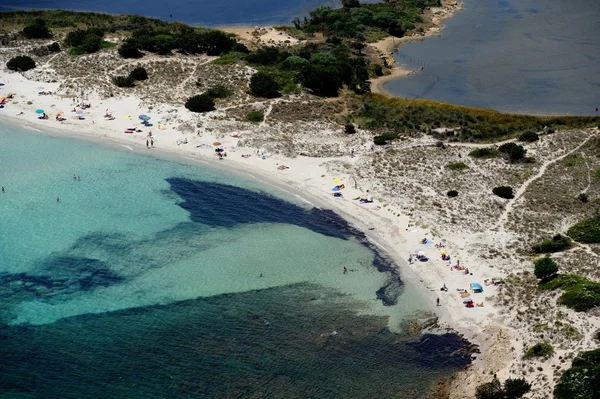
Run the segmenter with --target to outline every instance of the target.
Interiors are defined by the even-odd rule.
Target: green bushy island
[[[516,137],[525,142],[535,141],[538,137],[535,133],[545,128],[581,128],[600,125],[600,118],[583,116],[559,116],[545,117],[511,114],[426,100],[390,98],[370,93],[370,79],[381,74],[381,66],[378,60],[372,60],[364,55],[365,46],[370,41],[392,34],[399,37],[406,33],[418,31],[425,8],[440,5],[440,0],[391,0],[375,4],[362,4],[355,0],[343,0],[343,7],[335,9],[325,6],[316,8],[303,21],[295,20],[293,26],[279,27],[295,35],[307,37],[321,32],[326,39],[322,42],[312,42],[285,50],[272,47],[265,47],[250,51],[232,35],[218,30],[201,28],[134,15],[115,15],[57,10],[0,12],[0,27],[4,29],[20,27],[25,37],[44,39],[63,37],[62,46],[73,56],[99,51],[116,45],[104,39],[107,34],[116,32],[125,33],[128,37],[119,45],[118,52],[123,58],[143,58],[148,52],[167,56],[175,52],[183,54],[206,54],[220,57],[213,62],[220,64],[242,63],[254,67],[262,75],[250,89],[255,95],[269,98],[306,91],[321,97],[346,96],[350,104],[347,120],[360,128],[371,129],[377,133],[373,141],[378,145],[388,144],[407,132],[426,131],[438,139],[487,142]],[[525,152],[522,147],[512,143],[505,154],[512,161],[524,158]],[[438,133],[430,131],[439,127],[453,128],[454,132]],[[130,86],[132,78],[122,77],[117,80],[120,85]],[[493,151],[486,153],[482,150],[480,155],[472,152],[472,156],[488,157],[499,155]],[[191,98],[199,93],[189,93]]]

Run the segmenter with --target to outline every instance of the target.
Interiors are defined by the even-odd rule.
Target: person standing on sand
[[[150,143],[152,148],[154,148],[154,142],[152,138],[150,141]]]
[[[436,301],[438,307],[439,305],[440,307],[440,300],[438,297]]]
[[[146,147],[149,148],[149,141],[147,138],[146,143]]]

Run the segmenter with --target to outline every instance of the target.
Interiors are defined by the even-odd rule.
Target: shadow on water
[[[257,291],[224,295],[95,315],[83,315],[36,327],[0,327],[0,393],[29,393],[36,398],[209,398],[254,397],[287,398],[376,398],[420,397],[435,380],[467,365],[470,357],[461,341],[454,335],[427,335],[412,341],[388,330],[386,317],[358,314],[356,305],[343,294],[311,284],[296,284]],[[402,396],[402,392],[413,392],[411,396]]]
[[[167,178],[171,189],[164,195],[173,196],[179,206],[189,212],[190,222],[184,222],[156,233],[151,237],[130,237],[120,233],[96,232],[81,237],[67,250],[53,254],[41,260],[29,273],[0,273],[0,309],[8,307],[19,301],[34,300],[49,303],[61,302],[68,297],[104,287],[126,283],[153,269],[195,256],[222,243],[212,241],[206,236],[212,228],[232,229],[245,224],[262,223],[278,223],[295,225],[328,236],[346,240],[352,238],[369,248],[375,255],[371,266],[388,277],[384,285],[376,291],[376,297],[386,306],[396,305],[403,291],[403,283],[393,262],[367,240],[366,236],[332,211],[314,208],[306,209],[268,194],[229,185],[181,178]],[[156,248],[171,248],[168,252],[154,250]]]

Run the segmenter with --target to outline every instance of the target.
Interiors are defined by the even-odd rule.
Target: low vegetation
[[[518,140],[522,142],[534,142],[539,140],[539,135],[536,133],[532,131],[527,131],[519,135]]]
[[[515,379],[510,378],[505,381],[503,385],[500,382],[495,376],[492,381],[479,385],[476,389],[476,393],[475,395],[476,399],[517,399],[522,397],[531,390],[531,385],[526,380],[517,378]]]
[[[526,151],[523,147],[512,142],[510,142],[501,145],[498,149],[498,153],[499,152],[506,155],[511,162],[517,162],[521,160],[525,157]]]
[[[115,76],[111,78],[112,83],[119,87],[123,88],[127,88],[134,87],[135,85],[135,80],[128,75],[126,76]]]
[[[571,274],[561,276],[541,285],[540,283],[540,288],[553,290],[559,288],[565,290],[559,299],[560,303],[577,311],[586,311],[595,307],[600,306],[600,283],[592,281],[584,277]]]
[[[26,71],[32,69],[36,67],[36,63],[33,59],[27,56],[21,55],[22,56],[17,56],[9,60],[6,65],[9,70],[18,71]]]
[[[564,372],[554,390],[554,398],[559,399],[588,398],[598,398],[600,390],[600,349],[597,349],[580,353],[573,361],[571,367]]]
[[[229,97],[233,95],[233,91],[228,87],[222,85],[218,85],[208,89],[205,93],[207,95],[213,98],[214,99],[223,99]]]
[[[558,234],[549,239],[545,240],[540,243],[533,246],[533,252],[539,254],[560,252],[571,248],[573,244],[569,237]]]
[[[469,166],[463,162],[453,162],[455,163],[450,163],[446,165],[446,168],[450,170],[460,170],[469,169]]]
[[[575,241],[588,244],[595,243],[600,243],[600,216],[595,216],[583,220],[570,227],[567,231],[567,235]]]
[[[457,192],[459,191],[454,190],[450,190],[445,194],[449,197],[452,198],[457,197],[459,193]]]
[[[489,158],[494,158],[498,156],[499,152],[493,148],[487,147],[483,147],[485,148],[478,148],[471,151],[468,155],[474,158],[480,158],[484,159]]]
[[[568,128],[580,128],[597,126],[600,122],[600,117],[572,116],[541,117],[526,115],[507,114],[487,109],[482,109],[455,105],[428,100],[393,98],[389,98],[375,94],[365,95],[356,114],[363,126],[370,129],[385,129],[397,132],[425,132],[431,129],[442,127],[455,128],[457,132],[437,133],[430,133],[434,137],[442,139],[469,141],[490,141],[514,137],[526,131],[542,131],[545,126]]]
[[[88,53],[94,53],[103,48],[104,40],[103,41],[105,30],[98,28],[90,28],[88,29],[79,29],[69,32],[66,36],[64,40],[65,45],[71,47],[69,51],[70,55],[79,55]]]
[[[552,345],[546,342],[540,342],[530,347],[526,352],[524,356],[525,359],[529,359],[533,358],[540,357],[544,358],[549,357],[554,354],[554,349]]]
[[[259,111],[252,111],[247,114],[247,120],[251,122],[261,122],[264,120],[264,116],[263,112]]]

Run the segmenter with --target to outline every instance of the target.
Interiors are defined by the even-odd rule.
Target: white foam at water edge
[[[39,133],[44,133],[43,131],[33,127],[25,125],[21,125],[22,128],[32,131],[41,132]]]
[[[133,148],[128,145],[124,145],[122,144],[121,146],[131,151],[134,151]]]
[[[292,194],[296,197],[302,201],[308,204],[317,209],[321,210],[321,208],[315,205],[307,199],[297,194]],[[286,191],[285,189],[284,191]]]

